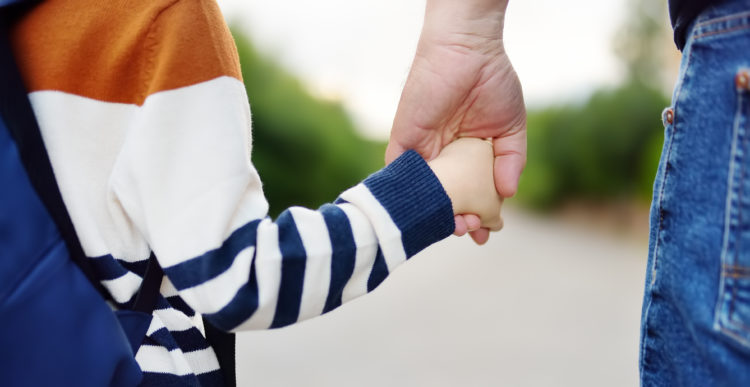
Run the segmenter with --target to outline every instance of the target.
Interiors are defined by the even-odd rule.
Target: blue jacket
[[[0,0],[0,349],[0,371],[3,386],[31,386],[60,385],[81,386],[135,386],[142,378],[125,333],[133,319],[117,318],[91,283],[70,257],[75,251],[76,238],[58,191],[28,98],[12,56],[7,34],[11,8],[34,1],[24,0]]]

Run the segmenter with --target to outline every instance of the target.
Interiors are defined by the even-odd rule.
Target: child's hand
[[[503,200],[495,189],[493,169],[494,159],[492,144],[487,141],[476,138],[460,138],[444,147],[439,155],[428,163],[440,181],[451,200],[453,205],[454,214],[477,214],[481,220],[481,226],[494,231],[501,229],[503,224],[500,212]]]

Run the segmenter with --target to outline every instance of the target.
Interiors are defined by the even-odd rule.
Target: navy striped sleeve
[[[324,313],[334,309],[342,304],[342,295],[343,289],[354,271],[355,265],[355,257],[352,251],[356,251],[356,247],[350,224],[346,215],[338,206],[328,204],[321,207],[320,211],[323,215],[328,229],[331,243],[333,247],[331,263],[331,276],[328,293],[324,309]]]
[[[404,248],[408,257],[412,256],[428,246],[451,235],[455,229],[454,216],[451,202],[439,181],[432,171],[419,154],[411,150],[406,152],[385,168],[367,178],[364,183],[372,193],[388,212],[402,233]]]
[[[369,292],[382,283],[396,266],[429,245],[452,234],[454,226],[451,202],[435,175],[417,152],[410,151],[343,194],[335,204],[326,204],[316,211],[296,207],[283,212],[275,222],[255,220],[238,229],[219,247],[200,256],[166,268],[165,272],[188,305],[205,316],[214,326],[225,330],[277,328],[335,309],[345,301]]]
[[[279,246],[282,254],[281,279],[275,316],[271,328],[281,327],[293,323],[297,320],[300,308],[306,264],[306,252],[293,218],[290,212],[286,211],[279,217],[277,222],[279,226]]]

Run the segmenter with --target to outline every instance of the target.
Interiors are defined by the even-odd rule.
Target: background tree
[[[651,197],[652,185],[663,141],[663,127],[661,123],[661,111],[669,103],[663,87],[675,50],[668,29],[665,2],[650,0],[631,0],[629,11],[614,40],[613,48],[625,69],[626,76],[619,86],[597,90],[582,104],[555,106],[528,112],[528,162],[519,187],[519,201],[534,208],[550,208],[572,199],[594,201],[633,199],[647,203]]]
[[[614,51],[624,66],[627,74],[627,79],[632,82],[639,82],[650,85],[659,86],[667,82],[671,83],[674,72],[673,66],[679,59],[679,53],[672,41],[672,37],[667,14],[667,2],[650,0],[630,0],[627,15],[614,40],[613,45]]]

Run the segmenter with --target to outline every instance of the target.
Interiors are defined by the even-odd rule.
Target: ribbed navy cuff
[[[417,152],[410,150],[403,154],[389,165],[365,179],[363,183],[384,207],[402,233],[402,242],[408,258],[412,256],[433,243],[443,239],[452,234],[455,228],[454,216],[451,201],[438,179],[424,160]]]

